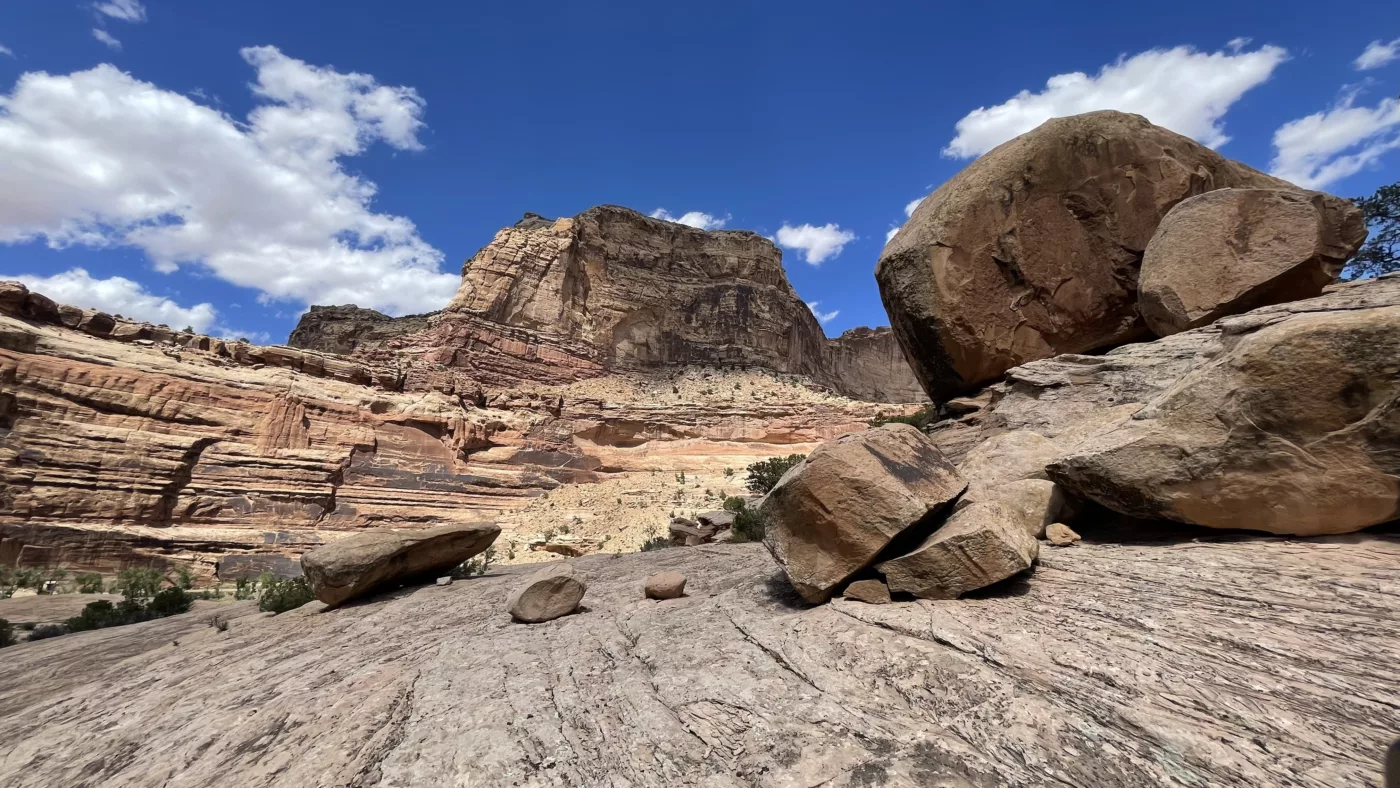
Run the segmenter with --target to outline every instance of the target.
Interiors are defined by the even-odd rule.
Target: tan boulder
[[[843,592],[843,597],[870,604],[887,604],[891,602],[890,590],[885,583],[877,579],[865,579],[850,583]]]
[[[796,589],[807,601],[824,602],[838,585],[869,564],[897,535],[947,506],[964,490],[967,484],[928,437],[911,425],[895,423],[841,437],[820,446],[803,462],[789,470],[759,506],[766,523],[765,543]]]
[[[576,610],[587,589],[586,583],[573,570],[572,566],[564,561],[549,565],[533,574],[511,594],[507,603],[507,610],[515,620],[525,623],[540,623],[568,615]]]
[[[924,599],[954,599],[969,591],[976,590],[1008,578],[1029,568],[1038,556],[1039,544],[1025,524],[1021,514],[1000,503],[986,502],[972,505],[953,514],[943,526],[910,553],[881,563],[877,568],[885,575],[890,591],[907,592]]]
[[[1279,189],[1221,189],[1184,200],[1166,215],[1146,248],[1139,281],[1139,305],[1147,325],[1160,337],[1211,323],[1221,317],[1265,305],[1315,297],[1340,274],[1344,264],[1360,247],[1368,234],[1361,210],[1349,202],[1326,194]]]
[[[1033,537],[1042,538],[1047,526],[1061,519],[1070,519],[1073,507],[1068,505],[1067,496],[1060,485],[1044,479],[1025,479],[988,487],[971,488],[955,503],[955,511],[983,502],[994,502],[1004,505],[1016,515],[1016,519]]]
[[[1395,519],[1400,507],[1400,306],[1366,306],[1362,299],[1348,311],[1259,314],[1277,321],[1237,338],[1232,347],[1147,404],[1141,411],[1095,436],[1049,467],[1049,474],[1071,491],[1127,515],[1168,519],[1215,528],[1238,528],[1294,535],[1342,534]],[[1246,328],[1245,318],[1233,318],[1237,335]],[[1383,288],[1355,289],[1381,297]]]
[[[684,596],[684,591],[687,579],[684,575],[677,572],[669,571],[655,574],[648,577],[644,584],[644,594],[646,598],[661,600],[674,599]]]
[[[1069,546],[1080,541],[1081,539],[1080,535],[1064,524],[1056,522],[1049,525],[1045,530],[1045,537],[1050,544],[1056,546]]]
[[[906,224],[885,247],[875,273],[892,326],[924,388],[935,401],[945,400],[1027,361],[1115,346],[1139,338],[1146,330],[1137,313],[1136,279],[1143,253],[1164,215],[1183,199],[1215,189],[1230,187],[1288,188],[1288,184],[1224,158],[1204,146],[1128,113],[1104,111],[1053,119],[983,155],[921,202]]]
[[[411,531],[372,531],[347,537],[314,549],[302,556],[301,566],[317,598],[328,605],[334,606],[384,588],[420,581],[430,582],[443,572],[486,550],[501,532],[495,523],[469,523]]]

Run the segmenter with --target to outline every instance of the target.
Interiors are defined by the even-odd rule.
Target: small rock
[[[1024,525],[1021,515],[997,501],[972,504],[953,514],[948,521],[921,545],[908,554],[879,564],[878,569],[885,574],[891,590],[911,593],[924,599],[954,599],[965,593],[1001,581],[1029,568],[1038,555],[1039,544]]]
[[[574,573],[572,566],[564,561],[548,566],[533,574],[508,599],[508,611],[516,621],[524,623],[540,623],[567,615],[575,611],[586,591],[586,583]]]
[[[851,599],[870,604],[887,604],[891,602],[891,596],[888,586],[882,581],[875,579],[867,579],[853,582],[847,586],[843,594],[844,598]]]
[[[684,596],[684,589],[688,578],[679,573],[667,571],[655,574],[647,578],[644,589],[645,597],[649,599],[656,599],[661,600],[678,598]]]
[[[1050,544],[1057,546],[1069,546],[1081,540],[1080,535],[1064,524],[1056,522],[1046,527],[1045,531],[1045,535]]]
[[[453,580],[452,576],[446,576],[444,577],[440,577],[436,579],[436,585],[441,586],[448,586],[452,584]]]

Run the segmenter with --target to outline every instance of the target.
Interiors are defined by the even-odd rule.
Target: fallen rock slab
[[[524,623],[541,623],[569,615],[576,610],[587,589],[586,583],[577,575],[569,563],[562,562],[549,565],[533,574],[512,593],[507,603],[507,610],[515,620]]]
[[[1060,547],[1073,545],[1075,543],[1081,541],[1081,536],[1065,524],[1056,522],[1049,525],[1045,530],[1045,537],[1051,545]]]
[[[1365,240],[1368,231],[1361,210],[1348,201],[1321,193],[1279,189],[1221,189],[1186,199],[1169,211],[1145,249],[1139,282],[1139,303],[1144,320],[1157,336],[1166,336],[1257,307],[1318,296],[1340,273]]]
[[[649,599],[665,600],[678,598],[683,596],[687,580],[685,576],[677,572],[662,572],[649,576],[646,580],[644,586],[644,596]]]
[[[1022,515],[999,503],[986,502],[974,504],[955,513],[927,540],[908,554],[880,563],[877,568],[885,575],[890,590],[911,593],[923,599],[955,599],[964,593],[988,586],[1013,576],[1031,567],[1039,553],[1038,542],[1024,523]]]
[[[1347,533],[1395,519],[1400,506],[1400,305],[1321,312],[1303,312],[1237,337],[1227,352],[1188,375],[1137,413],[1087,440],[1076,452],[1050,465],[1049,474],[1072,492],[1127,515],[1174,520],[1214,528],[1240,528],[1280,534],[1311,535]]]
[[[894,423],[836,439],[817,448],[806,460],[788,471],[759,506],[766,523],[765,545],[784,568],[793,587],[809,602],[826,602],[837,586],[868,565],[897,535],[947,506],[963,491],[967,484],[927,436],[911,425]]]
[[[317,598],[328,605],[334,606],[384,588],[419,581],[432,581],[443,572],[486,550],[500,533],[500,527],[493,523],[469,523],[412,531],[375,531],[353,535],[314,549],[303,555],[301,561],[302,569]]]
[[[843,597],[870,604],[887,604],[892,602],[889,587],[883,582],[876,579],[866,579],[851,582],[843,592]]]
[[[1027,361],[1121,345],[1146,333],[1137,310],[1136,281],[1143,253],[1163,217],[1184,198],[1226,187],[1290,188],[1288,184],[1229,160],[1193,140],[1154,125],[1142,117],[1110,110],[1053,119],[981,156],[922,201],[903,228],[886,244],[876,269],[876,279],[893,328],[920,382],[935,401],[946,400]]]
[[[1016,521],[1035,538],[1043,537],[1047,526],[1061,519],[1071,519],[1066,515],[1073,514],[1062,486],[1044,479],[1026,479],[968,492],[956,502],[955,511],[982,502],[995,502],[1006,506],[1015,516]]]

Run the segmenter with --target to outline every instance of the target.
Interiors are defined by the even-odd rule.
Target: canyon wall
[[[354,307],[312,307],[290,337],[292,346],[382,360],[405,354],[469,372],[484,383],[504,386],[520,380],[548,383],[587,379],[615,372],[695,365],[754,368],[805,376],[852,398],[882,402],[922,402],[925,397],[888,329],[856,329],[831,341],[786,279],[779,250],[767,239],[749,231],[706,231],[655,219],[622,207],[600,206],[573,217],[552,221],[532,215],[505,229],[464,265],[461,288],[446,309],[434,315],[395,319]]]

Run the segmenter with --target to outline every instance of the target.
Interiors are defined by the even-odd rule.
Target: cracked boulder
[[[1296,535],[1342,534],[1400,517],[1400,306],[1366,306],[1386,301],[1386,288],[1377,283],[1347,287],[1350,308],[1322,312],[1324,299],[1292,305],[1298,312],[1262,311],[1216,323],[1233,340],[1220,355],[1191,372],[1131,417],[1107,428],[1049,467],[1050,476],[1078,495],[1132,516],[1169,519],[1202,526]]]
[[[1348,201],[1322,193],[1275,189],[1221,189],[1184,200],[1166,215],[1145,250],[1139,283],[1139,306],[1149,328],[1162,337],[1261,306],[1315,297],[1334,281],[1365,240],[1368,231],[1361,210]]]
[[[1146,331],[1137,311],[1136,282],[1143,253],[1165,214],[1184,198],[1226,187],[1286,188],[1290,185],[1222,157],[1204,146],[1128,113],[1104,111],[1053,119],[981,156],[921,202],[905,225],[884,248],[875,273],[894,330],[923,387],[935,401],[945,401],[1026,361],[1117,346],[1137,339]]]
[[[810,602],[825,602],[839,585],[872,562],[895,537],[941,512],[966,488],[966,482],[927,436],[911,425],[894,423],[839,438],[817,448],[806,460],[788,471],[763,501],[760,511],[766,521],[765,543],[800,595]]]
[[[408,584],[430,582],[443,573],[487,549],[501,532],[495,523],[469,523],[410,531],[373,531],[353,535],[314,549],[302,556],[300,565],[317,598],[328,605],[335,606],[374,592]]]
[[[994,502],[1004,505],[1014,512],[1018,521],[1036,538],[1042,538],[1047,526],[1061,519],[1072,519],[1075,507],[1068,499],[1060,485],[1044,479],[1027,479],[989,487],[970,488],[955,504],[955,509],[960,510],[980,502]]]
[[[1038,556],[1039,546],[1022,513],[998,502],[975,503],[956,512],[931,536],[909,553],[881,563],[877,568],[885,575],[889,590],[896,592],[906,592],[925,599],[955,599],[965,593],[1002,581],[1030,568]]]
[[[574,572],[572,565],[565,561],[549,565],[533,574],[511,594],[507,602],[507,608],[513,619],[523,623],[541,623],[569,615],[577,609],[587,589],[585,581]],[[685,582],[682,578],[682,591]]]

